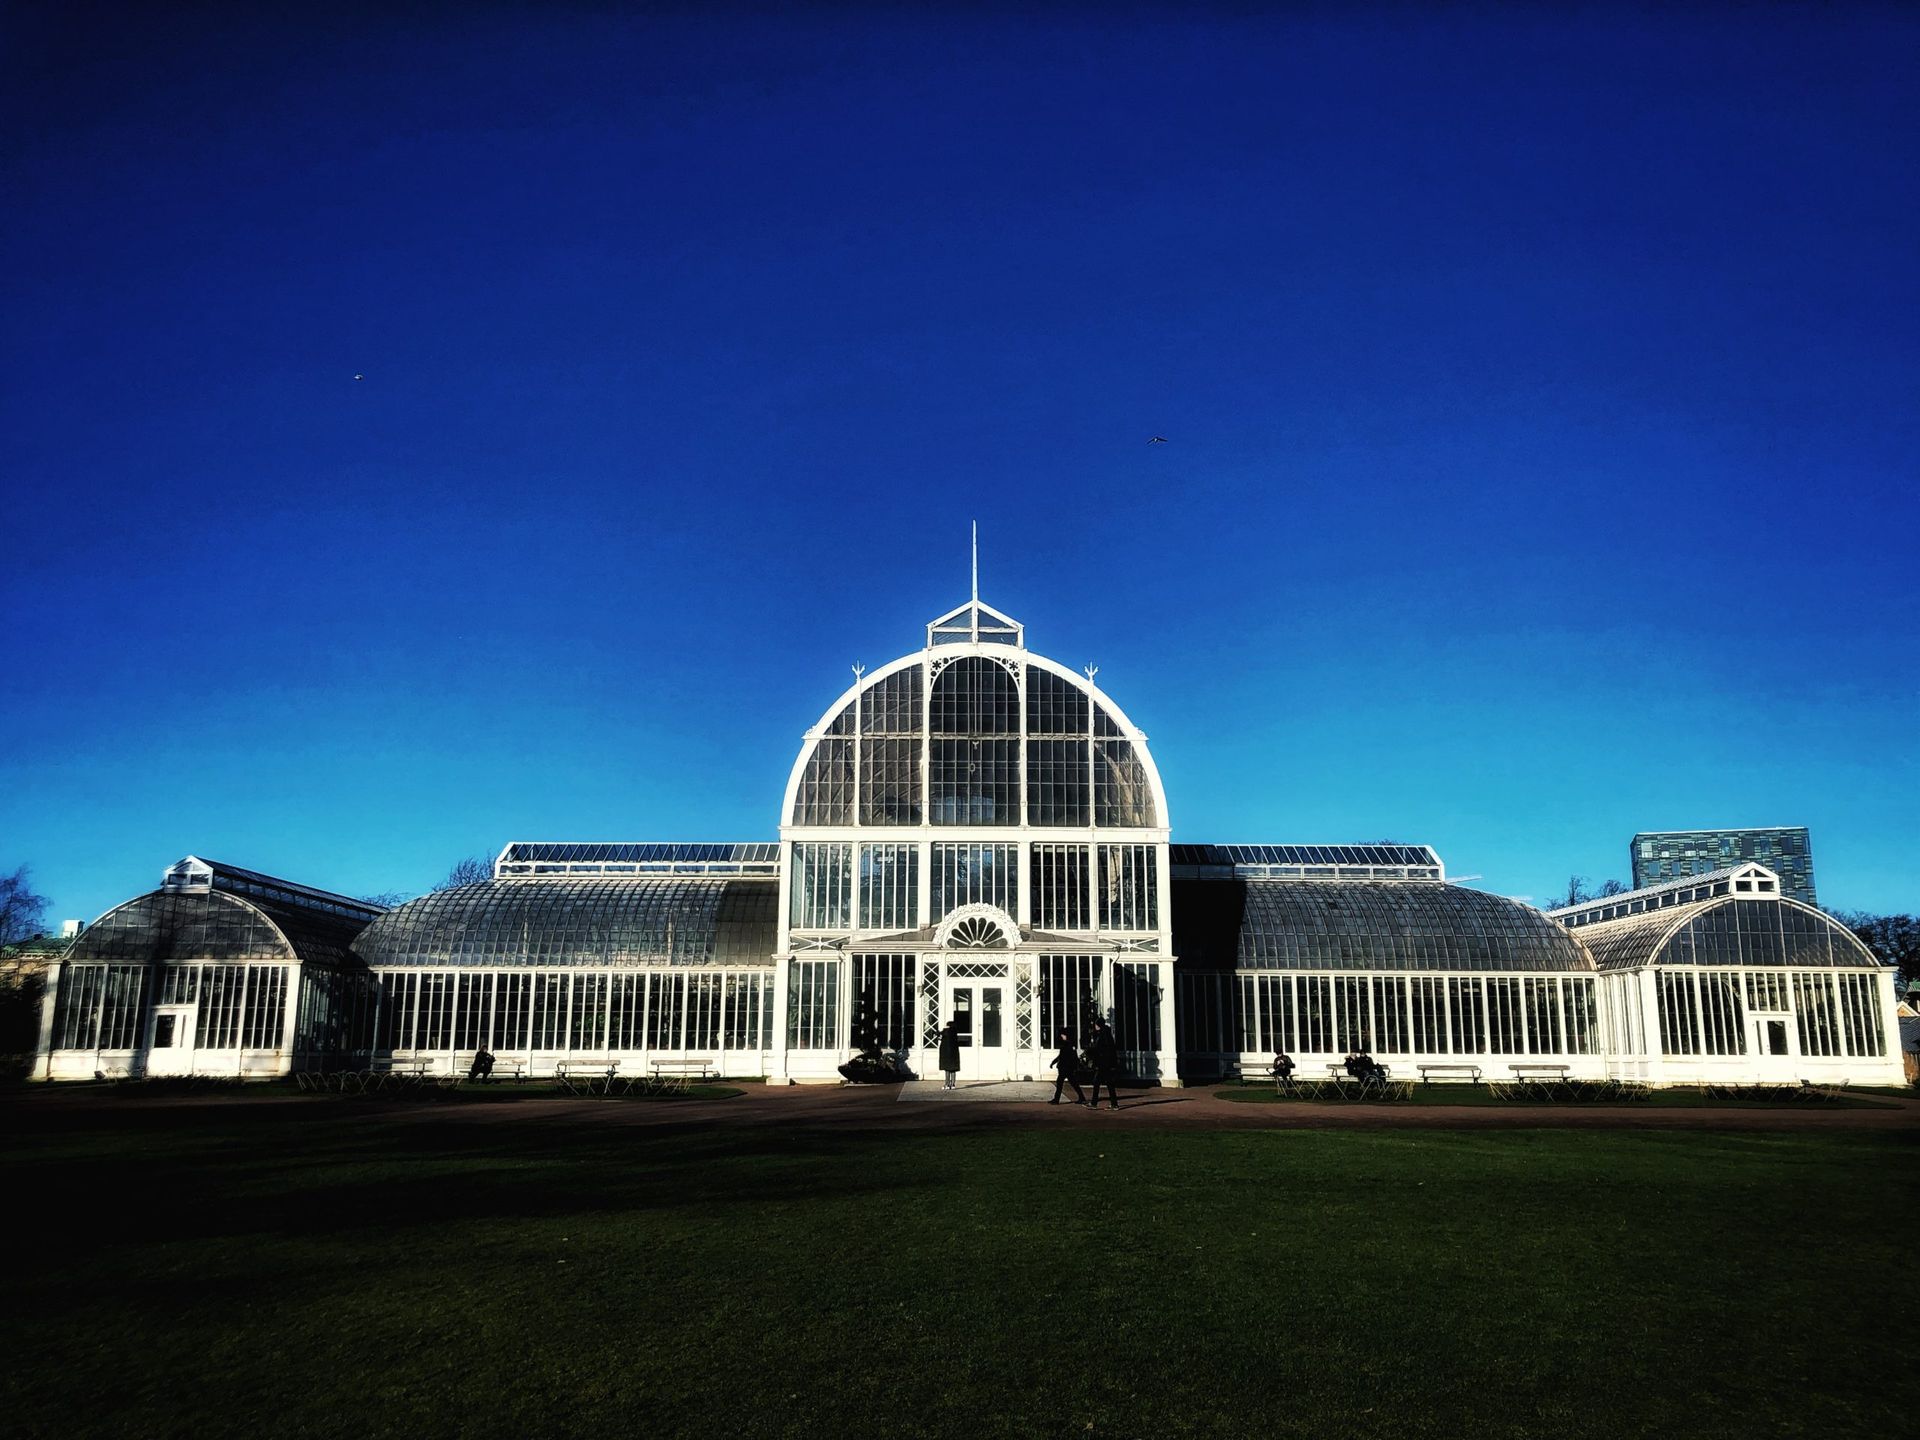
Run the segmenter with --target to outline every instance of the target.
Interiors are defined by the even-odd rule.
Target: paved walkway
[[[963,1082],[949,1091],[941,1081],[907,1081],[899,1086],[897,1098],[901,1102],[962,1103],[1015,1103],[1019,1104],[1048,1103],[1052,1098],[1051,1082],[1013,1081],[991,1082]]]
[[[105,1112],[175,1114],[236,1106],[257,1112],[285,1107],[364,1118],[370,1123],[545,1124],[560,1122],[645,1128],[702,1129],[798,1128],[904,1132],[1059,1126],[1180,1128],[1220,1130],[1545,1128],[1749,1131],[1857,1131],[1920,1140],[1920,1099],[1872,1097],[1887,1102],[1870,1108],[1780,1107],[1662,1108],[1643,1105],[1454,1106],[1356,1103],[1254,1103],[1223,1100],[1207,1089],[1124,1091],[1120,1111],[1039,1104],[1030,1097],[959,1093],[911,1104],[898,1086],[746,1086],[743,1095],[732,1099],[659,1101],[535,1096],[445,1100],[198,1093],[140,1096],[105,1088],[24,1087],[0,1097],[0,1128],[45,1128]],[[1041,1091],[1048,1099],[1051,1086],[1031,1084],[1011,1088]]]

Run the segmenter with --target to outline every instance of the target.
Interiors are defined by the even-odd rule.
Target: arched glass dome
[[[766,965],[776,946],[777,884],[766,880],[703,878],[554,878],[484,882],[431,893],[380,916],[357,938],[355,951],[372,966],[742,964]]]
[[[864,678],[841,696],[810,732],[789,781],[784,820],[795,827],[1100,827],[1151,829],[1167,826],[1163,789],[1142,735],[1092,681],[1025,649],[1023,627],[988,606],[965,606],[929,626],[928,650],[900,659]]]
[[[1879,967],[1881,963],[1846,926],[1819,910],[1782,896],[1761,899],[1719,898],[1676,909],[1666,909],[1582,927],[1579,933],[1602,969],[1611,970],[1658,964],[1710,966],[1831,967]]]
[[[1182,959],[1206,967],[1255,969],[1471,972],[1591,972],[1595,963],[1576,937],[1531,906],[1461,886],[1425,881],[1202,881],[1175,882],[1175,946]]]
[[[69,962],[152,963],[199,961],[298,960],[331,965],[354,963],[347,947],[362,925],[357,918],[323,916],[218,890],[187,892],[161,890],[142,895],[107,912],[77,938],[65,957]]]

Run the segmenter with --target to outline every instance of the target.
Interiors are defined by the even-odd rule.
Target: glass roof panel
[[[646,877],[633,879],[563,878],[489,881],[426,895],[382,916],[356,940],[355,950],[374,966],[733,964],[769,964],[776,942],[777,883],[759,879]]]
[[[1577,939],[1533,907],[1480,891],[1424,880],[1188,880],[1173,881],[1174,945],[1182,960],[1205,967],[1295,970],[1578,972],[1593,970],[1593,961]]]

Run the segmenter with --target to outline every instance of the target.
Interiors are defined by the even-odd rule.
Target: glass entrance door
[[[1010,1078],[1012,1059],[1009,1043],[1006,1003],[1007,987],[1003,981],[949,981],[947,1014],[953,1019],[960,1045],[961,1081],[1002,1080]]]

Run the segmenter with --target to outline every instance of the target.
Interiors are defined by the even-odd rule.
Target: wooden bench
[[[492,1067],[487,1075],[475,1079],[472,1083],[487,1083],[508,1076],[516,1080],[525,1079],[528,1064],[523,1057],[495,1057]],[[472,1069],[474,1054],[468,1053],[463,1060],[457,1053],[448,1075],[441,1083],[449,1087],[455,1087],[468,1082]]]
[[[650,1077],[657,1088],[681,1093],[686,1092],[694,1081],[718,1077],[717,1063],[710,1057],[683,1057],[685,1058],[654,1060],[649,1063]]]
[[[1244,1061],[1233,1061],[1234,1077],[1241,1085],[1281,1084],[1293,1082],[1282,1082],[1275,1073],[1272,1062],[1269,1060],[1250,1064]],[[1298,1079],[1298,1065],[1294,1069],[1294,1078]]]
[[[1517,1081],[1558,1081],[1567,1079],[1570,1073],[1571,1067],[1565,1064],[1535,1063],[1517,1063],[1509,1066]]]
[[[1437,1079],[1451,1079],[1462,1083],[1477,1084],[1482,1083],[1482,1068],[1476,1064],[1462,1063],[1433,1063],[1417,1065],[1421,1078],[1421,1084],[1426,1085]]]

